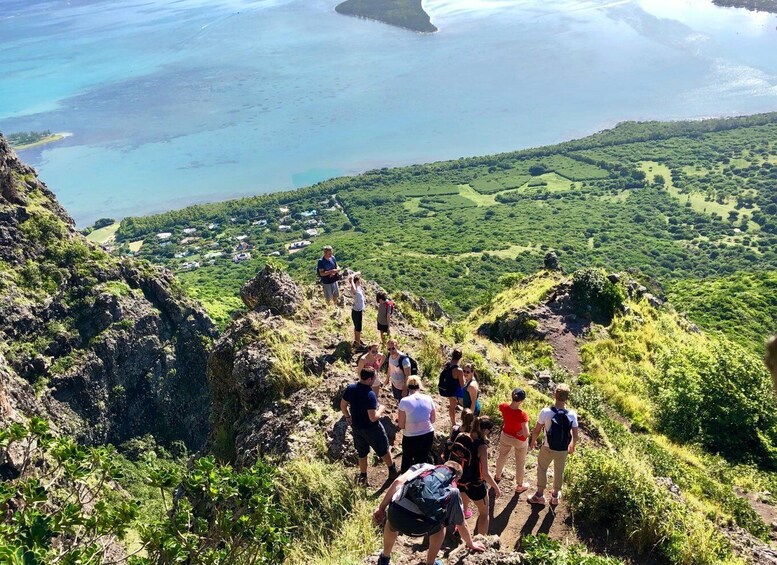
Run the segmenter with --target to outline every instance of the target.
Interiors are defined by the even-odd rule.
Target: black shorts
[[[388,439],[382,424],[376,423],[375,425],[365,428],[352,428],[352,433],[355,447],[359,458],[363,458],[369,455],[370,447],[374,450],[378,457],[382,457],[388,453],[389,449]]]
[[[479,501],[486,498],[488,491],[487,484],[483,481],[476,483],[470,483],[466,485],[462,484],[458,485],[459,490],[473,501]]]
[[[362,327],[363,311],[352,310],[351,315],[355,332],[362,332]]]
[[[378,322],[377,327],[378,331],[385,333],[390,333],[389,326],[388,324],[382,324]]]
[[[394,398],[398,401],[402,400],[404,396],[404,390],[396,388],[392,383],[391,388],[392,394]]]
[[[388,524],[392,530],[412,537],[417,537],[434,534],[440,531],[442,527],[442,523],[425,516],[416,514],[392,502],[388,507],[387,516]]]

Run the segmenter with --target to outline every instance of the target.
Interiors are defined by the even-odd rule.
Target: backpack
[[[458,381],[454,379],[453,374],[454,367],[448,362],[439,375],[438,390],[441,394],[448,396],[455,392],[455,390],[458,385]]]
[[[419,373],[418,364],[416,360],[408,355],[405,354],[401,356],[398,361],[400,369],[403,367],[404,359],[407,358],[410,362],[410,375],[418,375]]]
[[[391,300],[387,298],[385,302],[386,304],[387,312],[387,316],[389,316],[393,315],[396,309],[395,307],[395,303]]]
[[[404,490],[403,497],[415,504],[425,516],[441,522],[445,517],[448,501],[451,495],[451,486],[455,487],[455,474],[451,468],[444,466],[438,466],[421,474],[407,483]]]
[[[451,448],[456,439],[461,432],[461,426],[457,425],[452,428],[450,435],[446,440],[445,445],[443,449],[442,456],[442,461],[448,461],[450,458],[450,454]]]
[[[460,464],[463,470],[463,474],[461,482],[464,483],[464,478],[471,474],[469,471],[472,463],[476,455],[474,441],[467,433],[458,433],[449,450],[448,461],[454,461]]]
[[[567,410],[550,407],[554,414],[552,419],[550,428],[546,433],[548,445],[551,450],[558,451],[566,451],[572,439],[571,428],[572,430],[572,424],[571,420],[567,414]]]

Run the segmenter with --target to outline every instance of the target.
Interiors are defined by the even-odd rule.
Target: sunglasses
[[[397,349],[395,348],[388,348],[389,351],[397,351]]]
[[[420,386],[416,385],[408,385],[407,389],[416,390],[420,388]]]
[[[474,372],[471,370],[464,370],[463,372],[466,374],[471,374]]]

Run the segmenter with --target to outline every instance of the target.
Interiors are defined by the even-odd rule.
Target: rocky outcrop
[[[139,435],[152,434],[162,443],[182,439],[191,448],[199,448],[207,437],[210,402],[205,371],[209,347],[216,334],[214,325],[198,304],[184,298],[172,273],[140,263],[113,258],[87,242],[74,228],[74,223],[30,167],[23,165],[0,137],[0,349],[5,355],[0,371],[6,373],[0,393],[0,411],[3,421],[37,415],[50,419],[56,430],[73,434],[86,443],[121,442]]]
[[[485,547],[485,551],[480,553],[470,550],[462,542],[450,551],[445,562],[451,565],[519,565],[524,562],[520,554],[508,548],[502,548],[499,536],[495,535],[488,536],[476,535],[473,539],[482,543]],[[392,563],[399,565],[415,565],[420,562],[418,554],[404,555],[398,553],[396,557],[392,556]],[[365,564],[374,565],[378,562],[379,553],[375,553],[365,560]]]
[[[449,321],[451,320],[450,316],[446,313],[438,302],[434,301],[429,301],[423,297],[416,297],[408,292],[403,291],[399,294],[399,298],[410,305],[416,310],[422,314],[428,319],[434,321],[444,320]]]
[[[262,271],[257,274],[255,278],[245,284],[241,290],[241,297],[248,309],[261,311],[268,310],[273,314],[285,316],[292,316],[299,308],[303,301],[303,295],[300,288],[287,273],[267,263]]]
[[[514,308],[507,312],[498,316],[491,322],[482,324],[478,329],[478,334],[500,343],[508,343],[521,340],[532,339],[541,339],[545,336],[539,329],[539,325],[535,315],[523,308]]]
[[[560,266],[558,257],[556,253],[550,250],[544,257],[544,268],[550,270],[555,271],[560,270]]]

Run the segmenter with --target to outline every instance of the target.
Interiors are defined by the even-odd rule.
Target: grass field
[[[115,223],[93,231],[85,238],[93,243],[104,244],[114,240],[117,232],[120,226],[120,222],[115,222]]]

